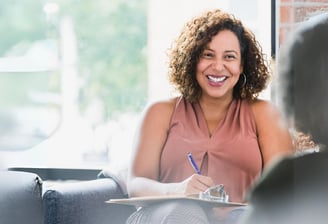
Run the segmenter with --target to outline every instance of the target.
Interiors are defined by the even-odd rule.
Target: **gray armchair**
[[[104,202],[110,199],[127,197],[125,193],[115,179],[108,176],[98,176],[101,170],[65,169],[19,168],[12,168],[8,171],[1,171],[0,175],[1,179],[0,190],[0,223],[9,224],[16,224],[20,223],[29,224],[68,224],[108,224],[112,223],[117,224],[124,223],[127,218],[135,209],[133,206],[108,204]]]
[[[87,224],[108,224],[113,223],[115,224],[124,223],[128,216],[130,214],[134,211],[134,207],[119,205],[105,204],[105,201],[114,198],[122,198],[123,196],[122,192],[115,181],[109,178],[100,179],[56,184],[52,186],[46,187],[43,196],[43,201],[45,216],[45,224],[62,224],[66,223]]]
[[[16,224],[20,223],[29,224],[40,224],[44,223],[43,217],[42,198],[42,183],[41,178],[37,175],[33,173],[22,172],[16,171],[0,171],[0,223],[5,224]]]

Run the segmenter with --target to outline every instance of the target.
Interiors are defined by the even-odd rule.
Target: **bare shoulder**
[[[282,113],[274,103],[267,100],[256,99],[251,102],[251,106],[256,124],[258,130],[264,129],[268,130],[268,126],[271,131],[275,128],[282,129],[288,128],[287,127],[287,123]]]
[[[145,121],[150,122],[154,124],[164,124],[168,125],[170,121],[173,112],[177,101],[177,97],[172,99],[165,100],[154,102],[152,103],[147,106],[144,112],[143,119]]]
[[[163,100],[154,102],[148,105],[147,110],[150,111],[160,111],[164,110],[164,112],[168,112],[173,110],[176,104],[177,100],[177,98],[173,98],[171,99]]]
[[[254,115],[256,120],[267,119],[275,119],[271,121],[276,121],[276,119],[281,119],[281,113],[277,107],[271,102],[267,100],[257,99],[251,101],[250,104]]]
[[[171,99],[154,102],[150,104],[146,107],[146,111],[145,111],[147,115],[151,115],[166,116],[171,115],[175,107],[177,99],[175,98]]]
[[[258,135],[258,139],[263,157],[264,165],[265,167],[273,159],[279,156],[292,153],[293,149],[292,140],[289,132],[288,127],[283,115],[276,105],[272,102],[264,100],[255,100],[251,102],[251,106],[254,116],[256,124]]]

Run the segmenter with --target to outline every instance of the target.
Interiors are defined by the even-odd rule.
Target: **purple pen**
[[[193,158],[191,153],[189,151],[187,155],[189,162],[190,160],[190,163],[193,168],[197,174],[201,174],[200,170],[197,165],[194,159]]]

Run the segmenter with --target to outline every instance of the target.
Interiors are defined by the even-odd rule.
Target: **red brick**
[[[315,14],[319,13],[321,11],[328,11],[328,6],[325,7],[327,8],[321,7],[310,7],[296,8],[294,11],[294,22],[301,22],[308,19],[310,17]]]
[[[292,21],[293,15],[293,8],[290,6],[281,6],[280,9],[280,22],[282,23],[286,23],[286,22],[288,23]]]

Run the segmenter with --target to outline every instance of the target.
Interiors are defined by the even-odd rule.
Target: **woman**
[[[231,15],[219,10],[214,10],[205,13],[187,23],[170,51],[169,78],[181,94],[179,97],[162,102],[157,102],[151,105],[146,111],[139,130],[129,175],[128,188],[129,196],[166,195],[185,195],[198,193],[218,184],[223,184],[230,200],[234,202],[244,202],[245,192],[262,170],[274,158],[291,152],[293,147],[289,133],[283,122],[277,109],[269,102],[257,99],[258,94],[265,88],[269,77],[269,72],[259,45],[254,36],[242,23]],[[177,223],[180,218],[186,223],[207,223],[218,218],[212,218],[209,211],[200,209],[195,205],[181,203],[170,204],[160,204],[152,207],[139,210],[129,218],[128,223]],[[195,173],[187,158],[187,152],[191,152],[200,170],[200,174]]]

